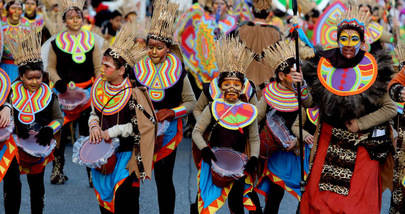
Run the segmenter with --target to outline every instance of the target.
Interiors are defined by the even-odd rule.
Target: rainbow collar
[[[12,104],[14,108],[18,111],[18,118],[21,123],[26,124],[32,124],[35,120],[35,114],[42,111],[48,106],[52,99],[52,92],[48,85],[42,83],[39,88],[39,89],[32,93],[25,89],[23,85],[22,81],[15,81],[11,86],[12,91],[11,98]]]
[[[61,32],[56,35],[55,41],[56,45],[60,50],[64,52],[72,55],[72,60],[77,63],[80,64],[86,61],[86,53],[93,49],[93,48],[95,44],[95,39],[93,34],[89,31],[85,30],[81,30],[79,34],[75,36],[70,35],[67,31]]]
[[[218,85],[218,77],[215,77],[210,83],[209,88],[209,92],[211,96],[212,100],[218,99],[219,98],[223,98],[223,95],[221,90]],[[246,78],[245,77],[244,88],[242,91],[242,95],[243,93],[247,98],[249,101],[251,98],[254,94],[254,89],[252,85],[248,79]]]
[[[306,109],[307,117],[311,123],[314,123],[312,124],[317,125],[319,117],[319,109],[318,107],[314,107],[312,108],[308,108]]]
[[[122,83],[122,84],[117,87],[111,87],[108,82],[104,80],[100,77],[98,77],[91,90],[91,101],[94,107],[100,112],[105,115],[113,115],[121,111],[127,104],[130,98],[132,93],[132,89],[131,84],[127,77]],[[113,98],[112,97],[118,93],[121,92]],[[120,91],[125,88],[127,88],[126,90]],[[104,105],[109,101],[108,105]],[[112,98],[111,102],[109,100]]]
[[[140,83],[145,86],[149,88],[149,94],[152,101],[158,102],[164,99],[165,94],[165,90],[174,86],[179,80],[182,74],[182,65],[180,60],[175,54],[169,53],[166,59],[163,63],[156,65],[152,62],[149,56],[147,56],[138,62],[134,67],[135,76]]]
[[[212,114],[215,120],[223,127],[227,129],[234,130],[238,130],[250,125],[256,118],[258,113],[257,114],[257,109],[253,104],[245,103],[240,101],[235,104],[230,104],[226,102],[222,99],[217,99],[212,103],[211,110]]]
[[[285,89],[281,87],[280,88],[280,84],[274,81],[274,82],[269,83],[264,90],[264,96],[265,100],[269,106],[270,105],[273,108],[279,111],[286,112],[293,112],[298,110],[298,100],[296,96],[297,96],[295,92],[289,89]]]
[[[11,83],[9,78],[7,74],[4,70],[0,68],[0,106],[1,106],[5,103],[8,98],[8,96],[10,92],[11,87]]]
[[[322,57],[319,62],[317,71],[319,80],[324,87],[329,91],[336,95],[341,96],[347,96],[356,95],[361,93],[365,91],[372,86],[376,79],[378,74],[378,70],[377,63],[375,59],[370,53],[366,52],[363,58],[358,65],[352,68],[334,68],[330,62],[325,58]]]

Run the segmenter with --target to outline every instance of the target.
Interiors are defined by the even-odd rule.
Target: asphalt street
[[[66,147],[66,165],[65,172],[70,179],[63,185],[51,185],[49,180],[51,169],[51,164],[47,166],[45,176],[45,186],[46,190],[44,214],[98,214],[99,210],[96,198],[93,189],[89,188],[87,176],[85,168],[79,165],[72,163],[71,159],[72,153],[72,146]],[[195,200],[196,190],[196,170],[191,155],[191,143],[190,139],[185,139],[180,145],[177,152],[176,163],[174,171],[174,180],[176,191],[176,214],[184,214],[189,213],[189,209],[190,201]],[[140,213],[154,214],[158,212],[156,188],[154,180],[150,180],[141,184],[140,209]],[[294,214],[298,203],[290,194],[286,193],[281,204],[280,210],[279,214]],[[20,214],[30,214],[29,190],[25,175],[21,176],[23,185],[22,188],[22,200]],[[390,196],[390,191],[385,191],[383,197],[382,214],[388,213]],[[4,213],[3,197],[0,196],[0,213]],[[218,213],[220,214],[229,213],[226,204]],[[3,185],[0,185],[0,194],[3,195]],[[263,207],[263,197],[261,197]]]

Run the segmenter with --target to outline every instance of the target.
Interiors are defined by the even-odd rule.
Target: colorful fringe
[[[0,183],[4,177],[5,176],[10,165],[17,152],[17,148],[13,138],[11,134],[9,138],[9,139],[2,143],[0,144],[2,144],[0,148]]]
[[[180,117],[179,119],[173,120],[165,134],[164,134],[162,147],[154,154],[154,163],[155,163],[171,154],[177,147],[182,140],[183,136],[183,121]]]

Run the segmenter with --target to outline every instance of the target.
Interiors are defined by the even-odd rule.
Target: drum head
[[[241,177],[243,176],[244,166],[246,163],[246,155],[243,154],[228,148],[215,148],[213,150],[217,160],[216,162],[212,161],[212,169],[217,173],[223,176],[238,177],[236,178]]]
[[[8,138],[9,140],[10,135],[13,131],[14,127],[14,122],[11,120],[8,126],[4,127],[5,128],[0,128],[0,142],[3,142],[7,140]]]
[[[37,133],[30,133],[29,137],[27,139],[23,139],[16,136],[14,137],[16,145],[30,155],[34,156],[35,157],[45,157],[49,156],[55,147],[56,146],[56,142],[53,138],[52,140],[50,144],[51,145],[45,146],[39,145],[36,141],[36,137],[35,137]]]
[[[78,87],[77,87],[73,89],[68,89],[64,94],[60,94],[58,95],[59,101],[62,106],[62,109],[65,110],[72,110],[88,102],[89,98],[89,97],[85,90],[82,89]]]
[[[80,159],[85,162],[90,163],[94,163],[101,159],[106,158],[104,157],[108,158],[110,157],[106,157],[110,151],[114,149],[113,145],[109,143],[106,143],[103,139],[100,143],[96,144],[92,144],[87,140],[83,145],[80,150]]]
[[[114,154],[116,149],[119,145],[119,138],[113,138],[111,142],[108,143],[103,140],[99,143],[90,143],[89,137],[81,137],[75,142],[73,150],[73,156],[72,158],[73,162],[91,168],[97,168],[107,163],[109,158]]]

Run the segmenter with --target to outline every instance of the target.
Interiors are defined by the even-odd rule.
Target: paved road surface
[[[69,181],[64,185],[51,185],[49,179],[51,168],[51,164],[46,168],[45,179],[46,196],[45,203],[45,214],[95,214],[99,213],[98,206],[93,189],[88,187],[87,175],[85,168],[71,162],[72,146],[66,147],[66,167],[65,171],[69,177]],[[189,208],[190,200],[195,200],[196,188],[196,170],[192,161],[190,153],[191,149],[191,143],[190,139],[185,139],[180,145],[177,153],[174,177],[174,181],[176,189],[176,214],[185,214],[189,213]],[[140,205],[140,213],[154,214],[158,212],[156,189],[154,180],[144,182],[141,188]],[[26,176],[22,176],[22,195],[21,214],[30,214],[29,191]],[[294,214],[296,209],[297,203],[296,199],[286,193],[280,208],[280,214]],[[381,213],[388,213],[390,194],[388,191],[383,194],[383,208]],[[0,195],[0,213],[4,213],[3,197]],[[229,213],[225,205],[218,213],[220,214]],[[3,185],[0,185],[0,194],[3,195]],[[263,207],[263,198],[261,198]]]

